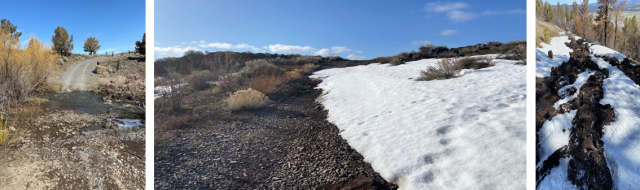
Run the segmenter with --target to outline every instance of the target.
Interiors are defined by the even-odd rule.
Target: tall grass
[[[0,148],[4,149],[8,147],[13,146],[21,142],[26,131],[26,129],[21,128],[16,125],[16,119],[10,117],[8,108],[10,105],[10,101],[2,101],[0,104],[1,108],[0,109]]]
[[[27,47],[21,48],[19,40],[5,31],[0,31],[0,90],[6,92],[8,97],[12,99],[23,100],[43,92],[47,89],[47,83],[48,79],[57,69],[55,64],[58,57],[51,49],[51,45],[44,43],[37,39],[35,35],[31,35]]]

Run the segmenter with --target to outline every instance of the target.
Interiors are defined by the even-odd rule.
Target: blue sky
[[[113,51],[118,52],[130,50],[134,50],[135,45],[135,41],[141,40],[145,31],[145,0],[139,0],[79,1],[26,1],[3,1],[0,19],[7,19],[16,26],[18,30],[22,31],[21,42],[25,45],[27,45],[30,34],[34,34],[41,40],[47,43],[52,44],[50,39],[54,34],[54,30],[59,26],[64,27],[70,35],[73,34],[74,38],[74,46],[73,53],[85,53],[82,48],[87,38],[94,37],[98,39],[101,46],[99,53],[109,52]]]
[[[270,1],[226,1],[192,0],[180,1],[156,0],[154,9],[155,57],[180,56],[188,49],[215,51],[227,50],[278,53],[297,53],[305,55],[334,55],[356,59],[370,59],[381,56],[392,56],[404,51],[416,50],[421,44],[428,43],[447,46],[451,48],[495,41],[509,42],[515,40],[526,40],[526,0],[476,1],[377,1],[356,0],[350,1],[296,1],[292,0]]]

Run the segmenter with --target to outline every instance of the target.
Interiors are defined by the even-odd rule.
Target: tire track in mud
[[[603,80],[609,77],[608,70],[599,68],[597,63],[590,59],[589,45],[582,39],[576,41],[572,39],[566,45],[574,51],[570,54],[570,60],[562,63],[559,67],[553,68],[549,77],[537,80],[536,114],[536,132],[540,131],[544,123],[559,114],[563,114],[576,109],[578,114],[573,118],[569,138],[569,143],[553,153],[536,169],[537,185],[550,173],[551,169],[558,166],[561,158],[570,158],[568,169],[568,180],[573,184],[581,188],[596,189],[613,189],[613,179],[605,160],[602,137],[604,133],[604,127],[614,121],[615,113],[611,105],[603,105],[598,102],[604,97]],[[558,94],[560,89],[575,82],[579,74],[586,71],[592,72],[587,81],[580,87],[579,91],[573,87],[565,92]],[[554,103],[565,97],[573,95],[578,92],[576,97],[566,103],[560,105],[558,111],[553,107]],[[539,151],[541,146],[538,134],[535,135]],[[543,159],[538,151],[537,156],[537,162]],[[617,60],[608,57],[608,60]]]

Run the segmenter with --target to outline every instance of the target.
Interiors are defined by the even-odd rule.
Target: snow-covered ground
[[[614,109],[616,117],[613,123],[605,126],[603,139],[606,159],[614,181],[614,189],[637,189],[640,185],[640,87],[616,67],[611,66],[608,62],[591,55],[591,59],[597,63],[599,67],[609,71],[609,78],[605,79],[603,84],[604,98],[600,100],[600,104],[610,104]],[[571,121],[575,116],[575,109],[570,112],[556,116],[550,121],[545,122],[539,133],[542,150],[538,150],[543,154],[541,163],[554,151],[568,143],[568,133],[562,133],[562,129],[568,129],[572,127]],[[537,61],[536,77],[549,76],[550,68],[561,65],[563,58],[556,59],[556,54],[564,55],[568,47],[563,43],[569,41],[566,36],[551,38],[551,45],[543,44],[543,48],[538,48],[536,57],[542,61]],[[552,169],[550,174],[540,183],[539,189],[577,189],[567,181],[567,158],[563,158],[557,168]],[[597,55],[605,55],[615,57],[622,60],[625,56],[601,45],[592,45],[590,51]],[[586,80],[591,73],[586,72],[579,75],[575,83],[570,85],[578,89]],[[551,49],[554,53],[554,59],[549,59],[546,53],[541,54]],[[571,96],[559,101],[567,102],[576,96]]]
[[[549,77],[552,67],[556,67],[560,66],[563,61],[568,61],[570,57],[569,53],[574,51],[568,47],[563,43],[570,42],[570,41],[568,36],[561,36],[559,37],[555,37],[550,40],[550,44],[542,43],[541,42],[542,48],[536,48],[536,58],[541,61],[537,61],[536,70],[536,77]],[[553,58],[548,57],[548,51],[552,50]]]
[[[167,85],[163,86],[158,86],[154,87],[154,99],[162,96],[166,93],[171,93],[171,89],[172,89],[170,85]],[[175,85],[174,84],[174,89],[177,89],[184,88],[185,85],[187,85],[187,83],[183,83]]]
[[[315,73],[312,77],[324,80],[319,86],[324,92],[322,103],[329,112],[328,120],[338,126],[341,135],[355,149],[387,180],[399,185],[401,189],[525,189],[526,137],[526,94],[526,66],[514,65],[515,61],[494,59],[496,66],[477,70],[465,70],[463,76],[447,80],[417,81],[420,76],[420,71],[436,63],[437,59],[426,59],[395,66],[380,64],[323,70]]]
[[[136,127],[145,126],[144,121],[139,119],[120,119],[112,118],[113,121],[119,121],[121,122],[116,122],[119,127],[125,129],[131,128],[132,127]]]

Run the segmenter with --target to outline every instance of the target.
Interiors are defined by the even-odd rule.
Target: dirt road
[[[87,86],[86,84],[90,77],[97,74],[92,73],[93,70],[97,62],[105,59],[108,57],[98,57],[96,58],[88,59],[80,62],[73,65],[63,72],[61,76],[59,77],[59,81],[62,85],[62,90],[76,90],[85,91]]]

